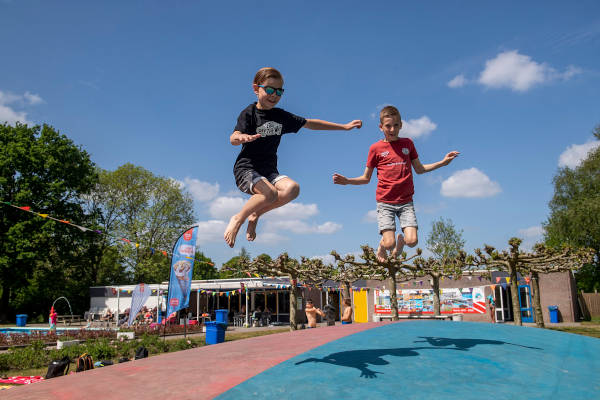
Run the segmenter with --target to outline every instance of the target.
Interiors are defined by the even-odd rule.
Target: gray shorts
[[[239,189],[243,192],[251,195],[256,194],[252,191],[254,186],[259,180],[265,179],[269,182],[274,185],[278,181],[288,176],[284,175],[280,175],[277,171],[266,176],[261,175],[261,174],[254,170],[249,169],[244,171],[236,182]]]
[[[401,229],[408,227],[413,227],[418,228],[416,216],[413,203],[412,202],[401,204],[392,204],[377,202],[377,221],[380,234],[385,230],[389,230],[396,231],[396,227],[395,218],[398,217]]]

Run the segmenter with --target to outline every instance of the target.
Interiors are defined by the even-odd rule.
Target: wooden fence
[[[579,297],[580,305],[585,318],[596,317],[600,316],[600,293],[586,293],[580,292]]]

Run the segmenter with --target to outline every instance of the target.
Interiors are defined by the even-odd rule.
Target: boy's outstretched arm
[[[364,172],[362,176],[357,177],[353,178],[348,178],[342,175],[335,173],[333,175],[333,180],[334,184],[346,185],[350,184],[351,185],[359,185],[368,184],[372,178],[373,168],[366,167]]]
[[[245,143],[251,142],[261,137],[261,135],[259,134],[249,135],[251,134],[245,134],[239,131],[234,131],[230,137],[230,143],[235,146]]]
[[[423,165],[418,158],[412,160],[412,165],[414,169],[417,174],[421,174],[432,171],[439,168],[447,165],[460,154],[458,151],[454,151],[447,153],[443,160],[439,161],[435,163],[427,164]]]
[[[315,119],[307,119],[303,127],[308,129],[315,130],[350,130],[354,128],[360,129],[362,126],[362,120],[354,120],[346,124],[341,124]]]

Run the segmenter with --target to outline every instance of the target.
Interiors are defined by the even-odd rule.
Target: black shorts
[[[234,173],[236,184],[241,191],[248,194],[253,195],[253,187],[259,180],[264,179],[270,183],[274,185],[278,181],[288,176],[284,175],[280,175],[278,171],[273,171],[263,175],[256,171],[252,169],[242,169],[238,170],[235,170]]]

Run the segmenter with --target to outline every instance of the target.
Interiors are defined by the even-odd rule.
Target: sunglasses
[[[284,91],[284,89],[282,88],[275,88],[270,86],[258,85],[258,87],[260,87],[264,89],[267,95],[271,95],[271,94],[275,93],[276,95],[281,97]]]

